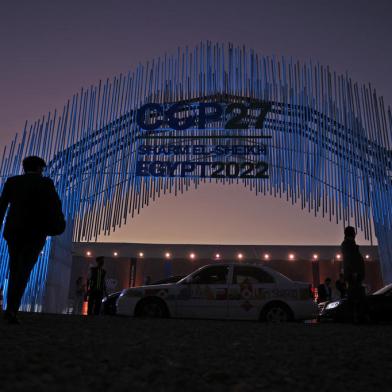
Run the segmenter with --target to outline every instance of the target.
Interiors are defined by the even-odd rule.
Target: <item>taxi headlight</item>
[[[340,305],[341,301],[336,301],[329,303],[326,307],[327,310],[336,308],[337,307]]]

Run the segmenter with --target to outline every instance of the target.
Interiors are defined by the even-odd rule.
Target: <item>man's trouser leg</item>
[[[354,281],[349,282],[348,291],[348,301],[350,306],[352,319],[353,322],[356,323],[360,322],[363,318],[365,313],[365,302],[366,300],[364,290],[362,286],[362,282],[357,280],[352,280]]]
[[[92,291],[90,291],[88,297],[88,315],[92,315],[93,313],[95,298],[94,292]]]
[[[99,314],[100,307],[102,298],[102,294],[101,292],[96,290],[92,290],[89,295],[88,308],[88,315],[95,315]]]
[[[99,316],[101,307],[103,295],[102,292],[97,292],[96,294],[94,308],[94,314]]]
[[[9,278],[7,294],[7,311],[16,314],[20,306],[21,300],[23,295],[32,270],[45,243],[45,238],[41,239],[38,239],[34,241],[17,241],[9,240],[7,241],[9,253]]]

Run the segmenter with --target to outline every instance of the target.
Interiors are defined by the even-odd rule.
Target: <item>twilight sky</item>
[[[224,0],[142,0],[123,1],[81,0],[54,1],[50,0],[14,0],[0,4],[0,145],[1,151],[16,132],[20,132],[26,120],[33,121],[49,111],[62,107],[65,101],[81,87],[132,69],[138,64],[185,45],[192,46],[202,40],[206,40],[244,44],[263,54],[290,56],[301,61],[317,60],[341,73],[347,72],[359,83],[371,83],[388,105],[392,104],[392,23],[392,0],[331,0],[327,1],[293,0]],[[317,218],[279,199],[257,196],[238,186],[205,185],[180,197],[166,196],[151,205],[132,221],[103,241],[189,243],[299,244],[335,244],[341,242],[342,226]]]

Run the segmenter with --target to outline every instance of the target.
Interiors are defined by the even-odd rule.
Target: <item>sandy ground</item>
[[[131,319],[105,316],[89,318],[81,316],[21,314],[21,326],[12,326],[0,321],[0,391],[190,391],[375,391],[392,390],[392,325],[359,326],[332,324],[325,325],[292,323],[285,325],[274,326],[253,322],[163,319],[159,320]]]

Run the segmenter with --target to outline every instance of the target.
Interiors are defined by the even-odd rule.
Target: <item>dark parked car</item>
[[[366,304],[370,321],[375,322],[392,322],[392,284],[390,284],[369,295],[366,295]],[[351,321],[351,314],[349,304],[346,298],[337,300],[324,302],[319,304],[319,321],[329,320],[342,322],[347,321]]]
[[[108,315],[115,315],[116,313],[116,302],[121,293],[121,291],[120,291],[109,294],[102,299],[102,313]],[[154,284],[154,285],[158,284],[175,283],[183,278],[185,276],[172,276],[149,284]]]

